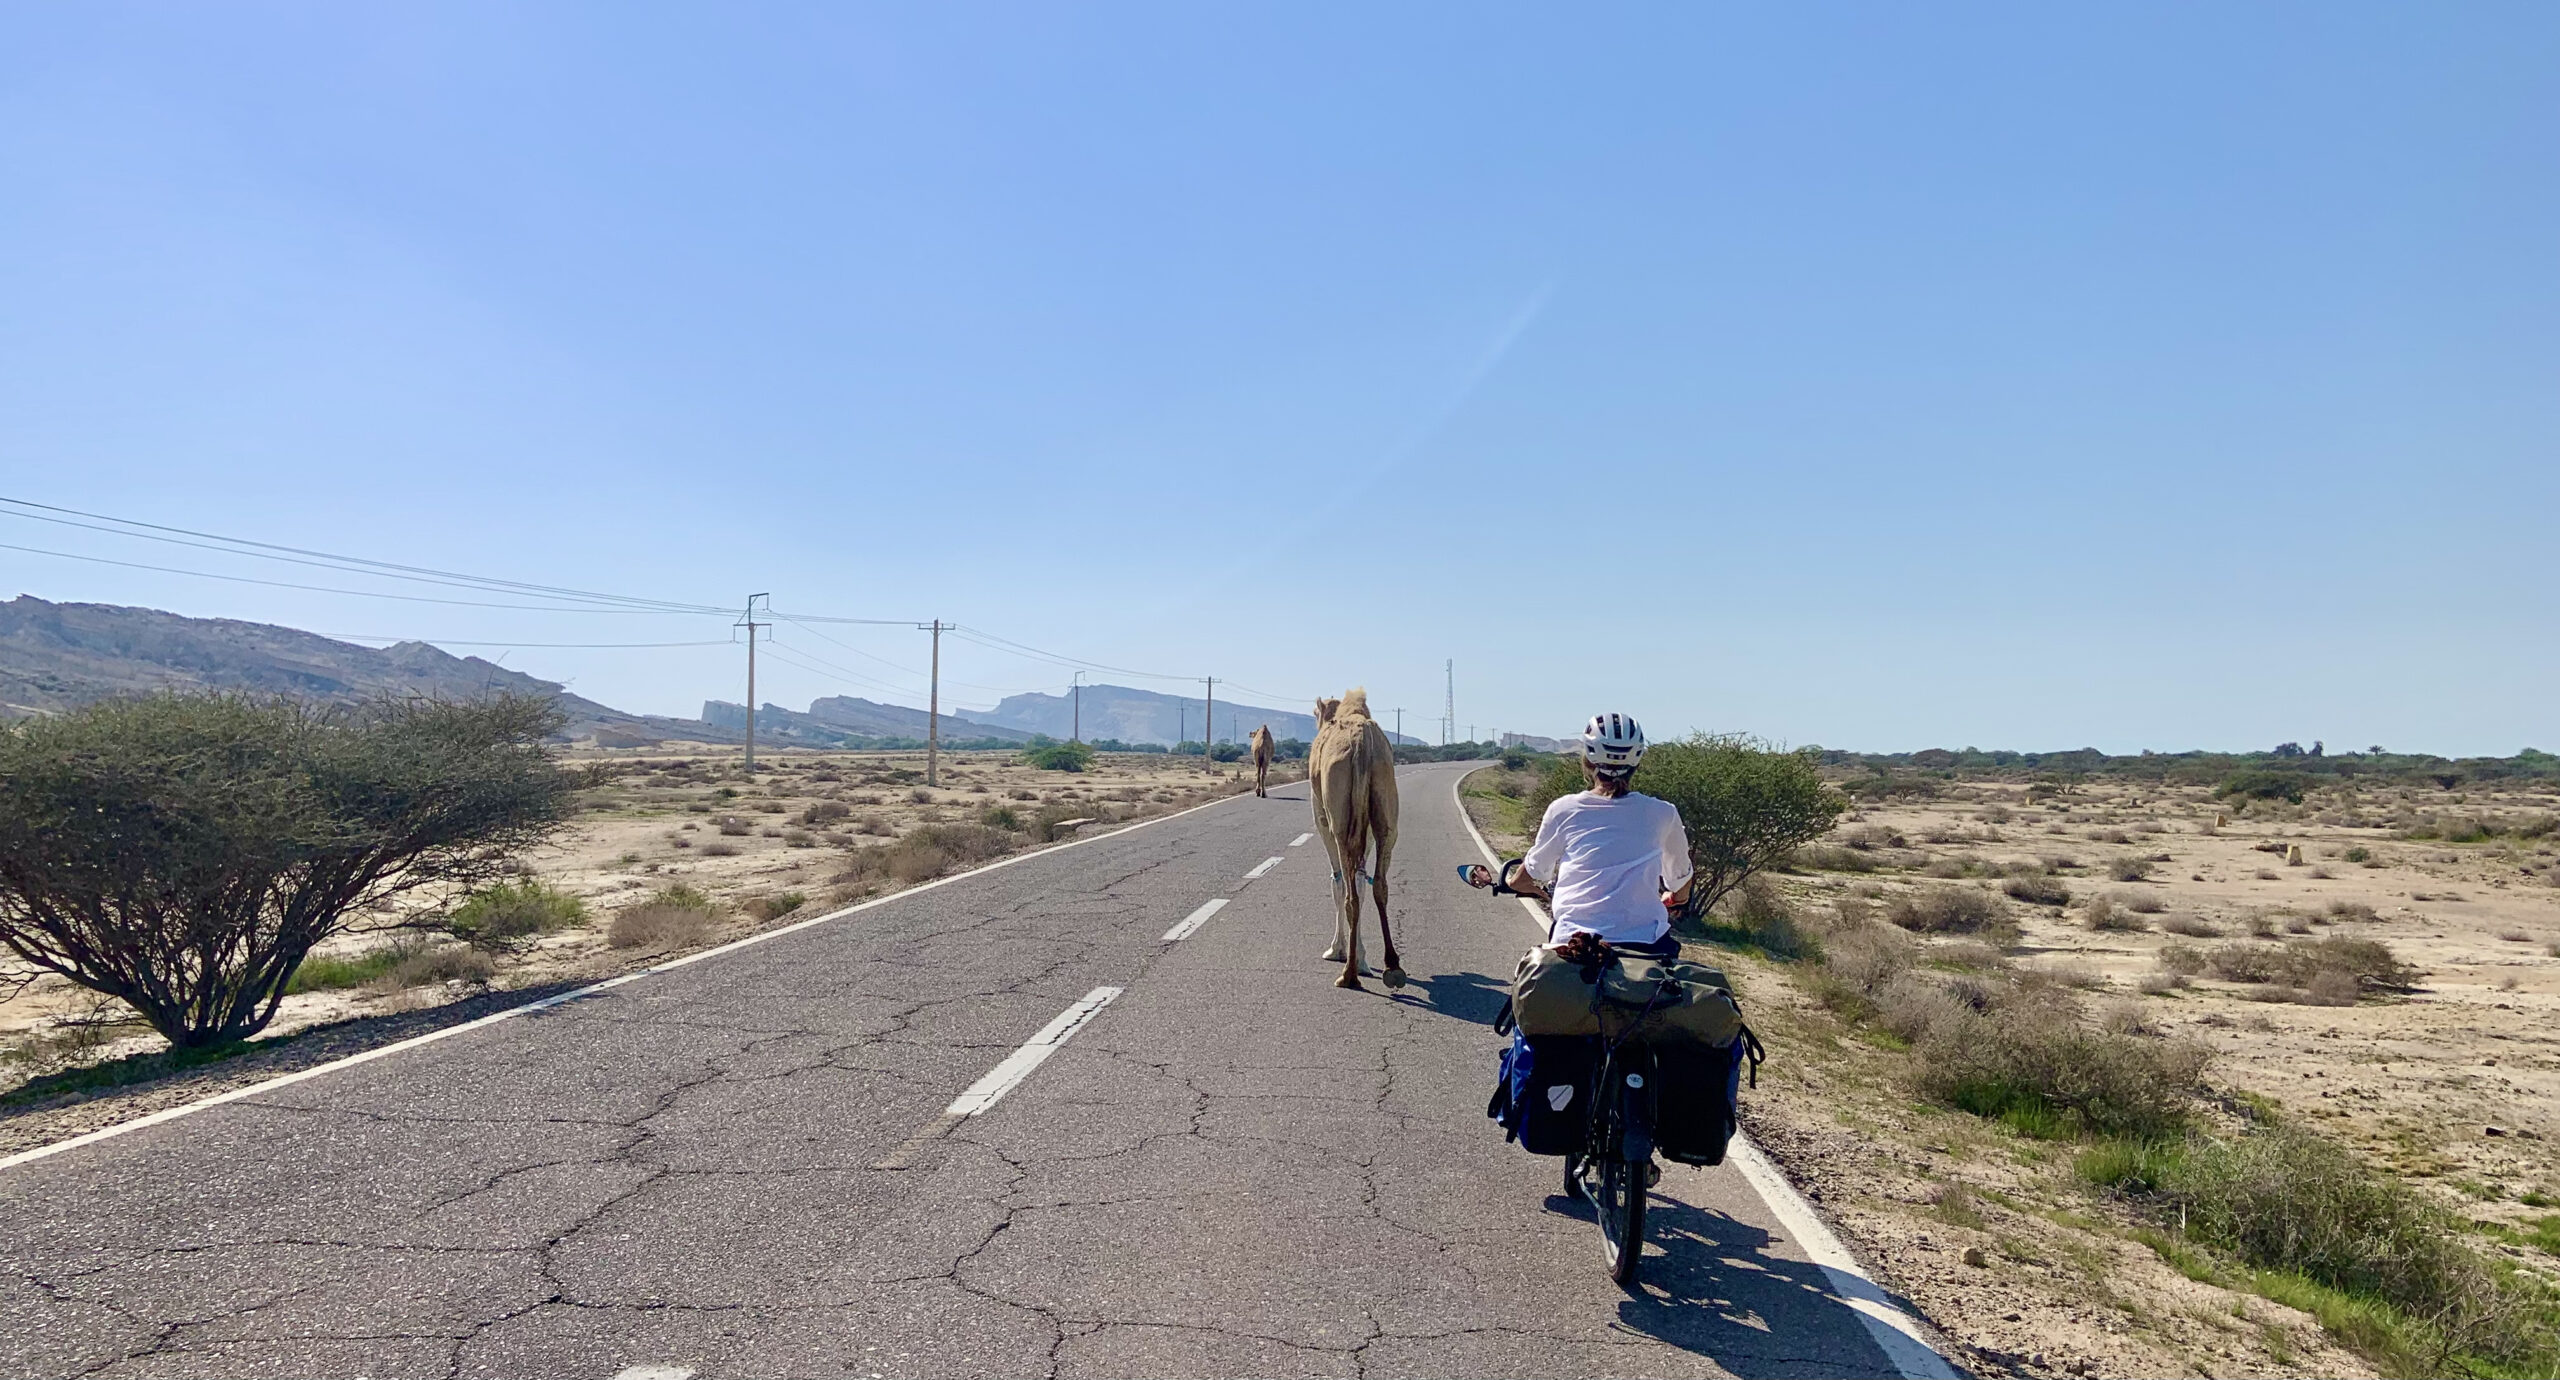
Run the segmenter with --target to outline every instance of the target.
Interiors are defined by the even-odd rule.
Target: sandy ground
[[[864,885],[840,883],[849,850],[886,844],[926,823],[981,823],[993,807],[1011,808],[1028,825],[1044,809],[1091,821],[1058,834],[1062,838],[1165,813],[1251,786],[1250,768],[1154,754],[1109,754],[1081,775],[1032,769],[1011,752],[946,753],[937,788],[926,788],[924,753],[761,753],[752,778],[740,770],[735,749],[658,749],[571,753],[570,765],[596,769],[604,780],[580,794],[580,814],[552,843],[524,858],[533,877],[585,900],[589,921],[546,936],[527,954],[501,958],[493,981],[400,988],[378,985],[291,995],[264,1035],[271,1037],[353,1020],[326,1043],[361,1049],[367,1022],[405,1029],[416,1022],[396,1019],[504,991],[590,980],[659,961],[681,949],[615,949],[606,940],[612,914],[670,884],[690,885],[716,902],[721,915],[694,949],[800,919],[900,884],[884,879]],[[45,975],[0,1003],[0,1095],[32,1078],[82,1064],[166,1048],[159,1038],[129,1021],[90,1028],[65,1025],[86,1015],[117,1013],[66,980]],[[365,917],[366,931],[333,940],[315,953],[352,954],[413,935],[389,926],[418,915],[416,910]],[[99,1107],[80,1116],[84,1126],[121,1115]],[[1297,764],[1282,764],[1273,781],[1298,779]],[[0,1120],[24,1120],[24,1105],[0,1109]],[[1040,845],[1032,830],[1019,835],[1019,848]],[[429,912],[446,898],[421,900]],[[134,1089],[107,1095],[131,1101]]]
[[[1967,783],[1932,798],[1853,810],[1814,857],[1874,871],[1800,871],[1775,879],[1798,913],[1814,921],[1840,903],[1882,905],[1896,892],[1943,884],[2001,889],[2003,866],[2059,879],[2073,895],[2062,908],[2001,899],[2021,930],[2010,960],[2055,969],[2084,990],[2089,1005],[2206,1042],[2217,1054],[2208,1079],[2229,1092],[2262,1096],[2487,1222],[2520,1223],[2559,1203],[2560,1063],[2550,1020],[2559,1002],[2560,838],[2456,844],[2402,836],[2440,816],[2526,817],[2560,812],[2554,793],[2382,789],[2236,808],[2200,790],[2104,783],[2034,791],[2025,783]],[[1752,1132],[1890,1286],[1917,1301],[1985,1375],[2368,1375],[2372,1368],[2331,1342],[2311,1317],[2260,1297],[2185,1278],[2139,1240],[2144,1224],[2073,1178],[2073,1147],[2025,1139],[1996,1124],[1926,1103],[1908,1090],[1908,1056],[1870,1043],[1799,992],[1785,967],[1717,950],[1774,1057],[1745,1106]],[[2332,934],[2380,940],[2425,972],[2415,991],[2337,1007],[2269,999],[2270,989],[2197,976],[2182,988],[2163,984],[2159,956],[2172,942],[2202,949]],[[1516,807],[1491,798],[1492,773],[1471,780],[1471,806],[1511,853],[1523,846]],[[2142,930],[2093,932],[2086,919],[2097,896],[2132,915]],[[2109,868],[2122,857],[2146,861],[2151,880],[2118,883]],[[2167,921],[2221,936],[2169,933]]]

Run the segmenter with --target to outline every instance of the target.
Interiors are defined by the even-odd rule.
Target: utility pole
[[[1397,707],[1392,711],[1396,716],[1396,740],[1400,741],[1402,737],[1401,726],[1401,714],[1406,711],[1401,707]]]
[[[1071,731],[1071,742],[1080,742],[1080,678],[1082,673],[1080,670],[1073,673],[1071,684],[1074,703],[1073,718],[1074,726]]]
[[[1444,700],[1443,733],[1442,746],[1448,746],[1454,734],[1454,659],[1447,660],[1444,670],[1447,677],[1447,687]]]
[[[1178,724],[1176,749],[1178,750],[1181,743],[1187,740],[1187,703],[1178,703],[1177,710],[1177,720]]]
[[[1211,740],[1214,736],[1214,677],[1203,677],[1206,688],[1206,699],[1204,707],[1204,770],[1214,769],[1214,757]]]
[[[929,704],[927,786],[938,786],[939,699],[938,694],[939,658],[939,636],[948,626],[935,619],[928,625],[917,625],[921,628],[929,628],[932,634],[931,681]]]
[[[755,763],[755,718],[757,707],[755,656],[756,629],[770,624],[756,622],[756,600],[766,600],[769,607],[769,593],[758,593],[750,596],[741,620],[735,626],[746,628],[748,652],[747,666],[745,770],[751,777]]]

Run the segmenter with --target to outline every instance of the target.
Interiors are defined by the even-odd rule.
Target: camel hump
[[[1364,687],[1355,687],[1346,692],[1340,703],[1336,717],[1370,717],[1368,698]]]

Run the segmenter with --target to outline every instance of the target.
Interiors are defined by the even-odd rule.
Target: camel
[[[1377,911],[1386,962],[1381,977],[1391,990],[1406,983],[1388,922],[1388,878],[1397,828],[1398,806],[1393,753],[1387,734],[1369,715],[1365,689],[1354,688],[1339,700],[1317,700],[1318,733],[1309,753],[1309,776],[1316,823],[1332,860],[1338,933],[1323,959],[1345,964],[1335,986],[1360,990],[1359,881],[1368,880]],[[1373,841],[1376,861],[1368,862]]]
[[[1257,727],[1249,737],[1252,761],[1256,775],[1255,793],[1257,797],[1267,797],[1267,778],[1274,756],[1274,741],[1267,724]]]

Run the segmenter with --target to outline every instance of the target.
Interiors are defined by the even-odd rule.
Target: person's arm
[[[1695,879],[1695,870],[1691,859],[1686,832],[1675,809],[1664,811],[1665,821],[1660,841],[1662,852],[1662,883],[1666,890],[1664,903],[1667,908],[1676,908],[1687,904]]]
[[[1544,900],[1557,877],[1564,852],[1563,832],[1558,826],[1558,815],[1565,805],[1564,799],[1551,804],[1542,818],[1538,834],[1515,876],[1524,878],[1539,889],[1535,894]],[[1519,881],[1514,881],[1514,888],[1526,891]]]

